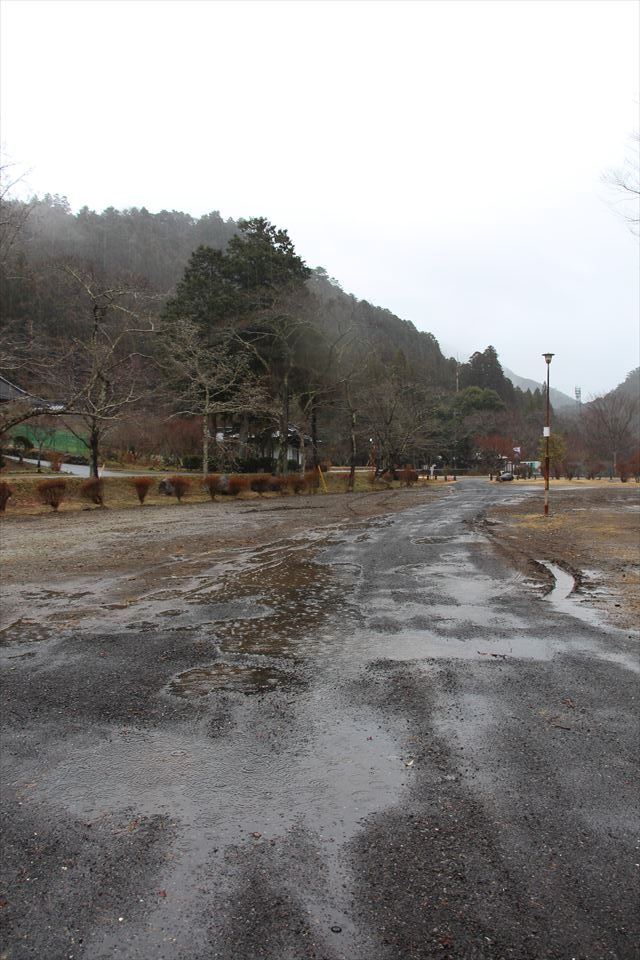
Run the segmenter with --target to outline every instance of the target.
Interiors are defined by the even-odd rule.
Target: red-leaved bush
[[[271,489],[271,482],[272,478],[265,474],[261,474],[250,479],[250,486],[251,490],[257,493],[261,496],[266,492]]]
[[[293,474],[288,477],[288,485],[291,491],[295,494],[299,494],[306,491],[307,487],[307,477],[299,474]]]
[[[229,478],[227,490],[228,494],[232,496],[236,496],[240,493],[246,491],[249,487],[249,478],[240,476],[233,476]]]
[[[215,501],[215,495],[220,492],[219,482],[220,484],[220,475],[216,474],[210,474],[205,477],[203,481],[203,485],[208,492],[212,500]]]
[[[280,476],[269,476],[269,485],[268,489],[272,492],[277,493],[282,493],[285,488],[287,484],[287,478]]]
[[[97,505],[103,505],[104,501],[104,481],[99,478],[93,477],[83,482],[80,486],[80,496],[85,499]]]
[[[320,478],[317,470],[311,470],[305,473],[306,488],[310,490],[317,490],[320,485]]]
[[[5,481],[0,481],[0,512],[4,512],[6,507],[7,502],[12,495],[13,491],[10,485]]]
[[[417,471],[410,467],[404,467],[398,474],[398,479],[408,487],[417,482],[419,476]]]
[[[141,506],[143,505],[146,497],[154,481],[151,477],[136,477],[131,481],[139,500]]]
[[[168,483],[171,484],[174,494],[179,502],[181,502],[182,498],[187,494],[191,486],[191,482],[188,478],[181,476],[173,476],[168,478]]]
[[[57,511],[66,493],[66,481],[63,479],[46,479],[37,484],[36,490],[43,504],[51,506],[54,511]]]

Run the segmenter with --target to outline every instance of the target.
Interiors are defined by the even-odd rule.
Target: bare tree
[[[239,414],[257,411],[264,404],[265,398],[257,379],[250,369],[246,356],[238,351],[234,334],[230,331],[222,332],[214,344],[204,338],[201,326],[187,319],[168,322],[163,331],[164,350],[163,369],[169,375],[169,386],[176,391],[179,408],[173,416],[195,416],[200,418],[202,427],[202,472],[207,475],[210,456],[210,442],[216,438],[211,433],[211,423],[218,415]]]
[[[616,210],[621,214],[634,234],[640,234],[640,134],[636,133],[630,138],[631,146],[627,156],[622,166],[606,172],[602,178],[611,190]]]
[[[13,193],[16,186],[24,180],[26,174],[17,172],[16,165],[3,158],[0,162],[0,266],[5,266],[12,252],[13,247],[21,232],[31,212],[33,204],[24,202],[14,198]]]
[[[279,439],[278,472],[285,476],[288,471],[288,460],[287,456],[290,421],[291,402],[295,392],[295,376],[299,368],[300,351],[306,337],[312,335],[313,329],[307,315],[309,304],[309,296],[306,290],[297,286],[282,288],[273,295],[267,310],[254,314],[250,322],[237,330],[236,337],[243,348],[253,359],[258,370],[262,372],[262,381],[270,397],[271,403],[277,410],[277,422]]]
[[[618,458],[624,456],[630,449],[633,438],[633,424],[638,415],[638,403],[618,391],[613,391],[607,395],[595,398],[583,408],[583,423],[586,445],[592,453],[605,457],[611,462],[612,475],[616,472]]]
[[[145,395],[146,389],[142,375],[145,360],[149,360],[146,337],[155,331],[155,323],[150,308],[153,301],[138,284],[127,280],[115,281],[102,278],[91,270],[65,263],[62,268],[80,298],[83,313],[67,354],[60,357],[58,363],[58,378],[67,394],[64,411],[75,416],[88,428],[88,438],[72,423],[68,423],[69,428],[88,448],[90,460],[90,476],[98,476],[99,450],[104,436],[123,413]]]
[[[383,363],[378,360],[371,366],[367,405],[364,417],[366,427],[374,439],[378,452],[380,470],[391,470],[408,460],[415,460],[425,449],[436,425],[432,400],[425,385],[417,380],[410,365],[403,355],[399,355],[390,363]]]

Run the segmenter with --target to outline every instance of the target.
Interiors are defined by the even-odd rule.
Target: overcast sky
[[[323,265],[348,292],[389,309],[437,337],[446,352],[463,359],[493,343],[503,364],[522,376],[544,379],[543,351],[555,352],[551,384],[569,393],[580,384],[584,398],[615,387],[638,362],[638,245],[602,180],[603,173],[624,163],[639,125],[638,4],[633,0],[385,2],[310,0],[209,2],[2,0],[2,144],[12,159],[28,170],[32,190],[67,195],[72,207],[178,209],[197,216],[214,209],[234,219],[262,214],[286,229],[309,266]]]

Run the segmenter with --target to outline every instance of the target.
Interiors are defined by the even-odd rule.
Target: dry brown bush
[[[287,478],[280,476],[271,476],[268,478],[269,482],[268,488],[271,492],[278,493],[282,493],[287,485]]]
[[[39,497],[43,504],[51,506],[54,511],[57,511],[65,495],[67,485],[65,479],[50,479],[44,480],[37,484],[36,489]]]
[[[141,506],[143,503],[154,481],[149,477],[136,477],[131,481],[139,500]]]
[[[411,467],[406,467],[398,472],[398,479],[408,487],[411,486],[418,481],[418,472]]]
[[[305,473],[305,477],[306,485],[309,490],[317,490],[320,485],[320,478],[317,470],[311,470]]]
[[[104,482],[101,478],[92,477],[82,483],[79,488],[80,496],[85,499],[97,505],[104,505]]]
[[[0,512],[4,512],[6,507],[7,502],[13,493],[12,487],[5,481],[0,481]]]
[[[179,502],[181,502],[182,498],[187,494],[191,486],[191,481],[186,477],[176,475],[168,478],[168,483],[171,484],[174,494]]]
[[[271,489],[271,482],[272,478],[265,474],[261,474],[250,479],[250,486],[251,490],[257,493],[261,496],[266,492]]]
[[[249,489],[250,482],[248,477],[237,476],[233,476],[229,478],[227,491],[229,495],[234,496]]]
[[[288,477],[288,485],[291,491],[295,494],[299,494],[306,491],[307,487],[307,475],[294,474]]]
[[[220,475],[216,474],[210,474],[205,477],[203,481],[203,486],[208,492],[212,500],[214,502],[216,493],[220,493]]]

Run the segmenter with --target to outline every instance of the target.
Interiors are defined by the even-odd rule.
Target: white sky
[[[67,194],[72,207],[178,209],[197,215],[217,209],[226,217],[263,215],[286,230],[310,266],[323,265],[349,292],[389,309],[437,336],[445,352],[464,358],[492,342],[506,367],[539,381],[546,375],[542,352],[553,350],[552,385],[569,392],[581,384],[584,397],[613,388],[638,362],[638,243],[613,208],[601,174],[623,163],[639,125],[639,7],[636,0],[452,0],[424,2],[337,0],[182,2],[150,0],[2,0],[1,138],[8,155],[28,170],[33,191]]]

